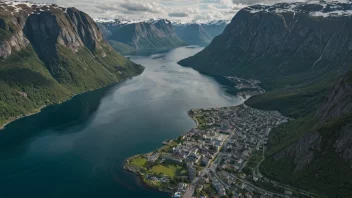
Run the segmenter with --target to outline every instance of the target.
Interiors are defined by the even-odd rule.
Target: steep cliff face
[[[27,2],[0,2],[0,114],[0,126],[8,121],[36,110],[45,105],[59,102],[75,94],[101,87],[134,75],[141,73],[142,67],[133,63],[116,53],[103,39],[102,35],[94,21],[86,14],[74,8],[63,8],[56,5],[42,4],[35,4]]]
[[[112,22],[108,23],[102,23],[105,27],[111,31],[112,35],[107,38],[113,47],[119,52],[124,53],[134,51],[140,52],[147,51],[164,50],[173,48],[185,45],[185,44],[176,34],[173,29],[172,25],[169,21],[165,20],[151,20],[147,21],[132,23],[119,23],[119,21]]]
[[[339,80],[334,86],[332,91],[329,95],[327,99],[327,101],[323,106],[318,112],[317,115],[319,118],[320,123],[322,123],[335,119],[344,115],[352,112],[352,73],[348,74],[344,77]]]
[[[220,36],[216,37],[210,45],[198,54],[193,57],[188,58],[180,62],[181,65],[193,67],[199,70],[210,73],[240,76],[258,78],[264,80],[274,77],[279,78],[292,78],[296,75],[302,75],[301,79],[309,79],[318,77],[323,73],[329,72],[337,74],[342,74],[352,67],[349,63],[352,61],[351,49],[352,51],[352,36],[351,3],[342,3],[334,2],[326,3],[313,1],[308,3],[282,3],[271,6],[259,5],[250,6],[238,12],[231,22]],[[280,83],[280,86],[286,86],[290,84]]]

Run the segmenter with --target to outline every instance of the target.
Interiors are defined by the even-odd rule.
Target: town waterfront
[[[188,110],[196,108],[207,108],[239,105],[244,101],[227,93],[228,89],[232,84],[222,79],[218,79],[200,74],[192,69],[177,65],[177,61],[194,54],[202,49],[185,47],[172,50],[164,54],[159,54],[148,56],[132,56],[131,60],[146,67],[145,72],[141,75],[113,86],[76,96],[72,99],[62,104],[44,108],[42,112],[13,122],[0,132],[0,197],[6,198],[29,197],[153,197],[169,197],[167,193],[158,192],[142,185],[134,174],[123,170],[124,161],[129,157],[137,154],[150,152],[160,147],[163,141],[167,139],[173,139],[185,133],[197,125],[187,114]]]

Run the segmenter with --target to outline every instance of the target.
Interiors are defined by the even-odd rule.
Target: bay
[[[51,106],[44,109],[39,113],[10,123],[4,130],[0,131],[0,198],[34,197],[38,198],[81,197],[170,197],[166,194],[143,186],[135,175],[123,170],[123,163],[128,157],[137,154],[150,152],[160,147],[163,140],[176,138],[196,126],[194,121],[187,115],[187,111],[193,108],[205,108],[229,106],[241,104],[243,100],[232,95],[228,91],[233,85],[220,77],[213,77],[201,74],[193,69],[179,66],[176,62],[198,52],[203,48],[193,48],[181,47],[164,53],[130,57],[131,60],[146,67],[145,71],[139,76],[111,86],[76,96],[63,104]]]

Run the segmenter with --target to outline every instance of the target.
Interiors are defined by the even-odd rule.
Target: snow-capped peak
[[[43,12],[54,9],[60,10],[64,12],[66,12],[66,8],[60,7],[55,4],[37,3],[35,3],[27,1],[0,1],[0,10],[4,11],[6,14],[6,12],[12,15],[14,15],[18,13],[25,13],[28,15],[26,16],[33,14],[39,14],[42,12]]]
[[[279,3],[272,5],[255,5],[244,8],[246,10],[252,13],[265,12],[271,12],[282,13],[286,12],[301,13],[306,13],[312,16],[321,17],[329,17],[348,16],[352,16],[352,0],[340,0],[336,1],[320,0],[309,0],[305,2],[285,3]]]

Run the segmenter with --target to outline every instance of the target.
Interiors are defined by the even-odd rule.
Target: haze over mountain
[[[266,5],[255,5],[245,8],[238,12],[222,34],[214,39],[211,44],[202,51],[194,56],[181,61],[181,65],[192,67],[200,71],[212,74],[258,79],[262,81],[262,85],[268,92],[262,95],[256,96],[245,102],[251,106],[263,109],[278,110],[286,115],[297,119],[276,129],[270,134],[267,158],[261,167],[261,171],[267,176],[276,180],[305,189],[317,192],[321,192],[330,197],[349,197],[352,187],[351,177],[352,173],[351,167],[352,161],[351,147],[352,143],[351,116],[351,73],[347,73],[352,69],[352,36],[352,1],[337,2],[311,1],[306,3],[281,3],[270,6]]]
[[[103,34],[104,32],[105,37],[113,47],[116,50],[121,53],[141,52],[146,51],[156,51],[165,50],[181,46],[186,45],[176,34],[173,29],[171,22],[167,20],[152,20],[137,22],[127,22],[115,20],[111,22],[100,22],[98,26],[104,26],[100,29],[104,29]]]
[[[225,28],[227,24],[227,21],[210,21],[212,22],[207,22],[199,23],[195,22],[187,23],[173,23],[173,25],[175,29],[176,34],[184,41],[188,44],[191,45],[206,46],[211,42],[213,38],[221,34]]]
[[[65,8],[52,4],[38,4],[15,2],[0,2],[0,84],[0,126],[9,121],[21,116],[37,111],[43,106],[61,102],[76,94],[108,85],[141,73],[144,67],[135,64],[121,56],[104,41],[97,25],[88,15],[74,8]]]

